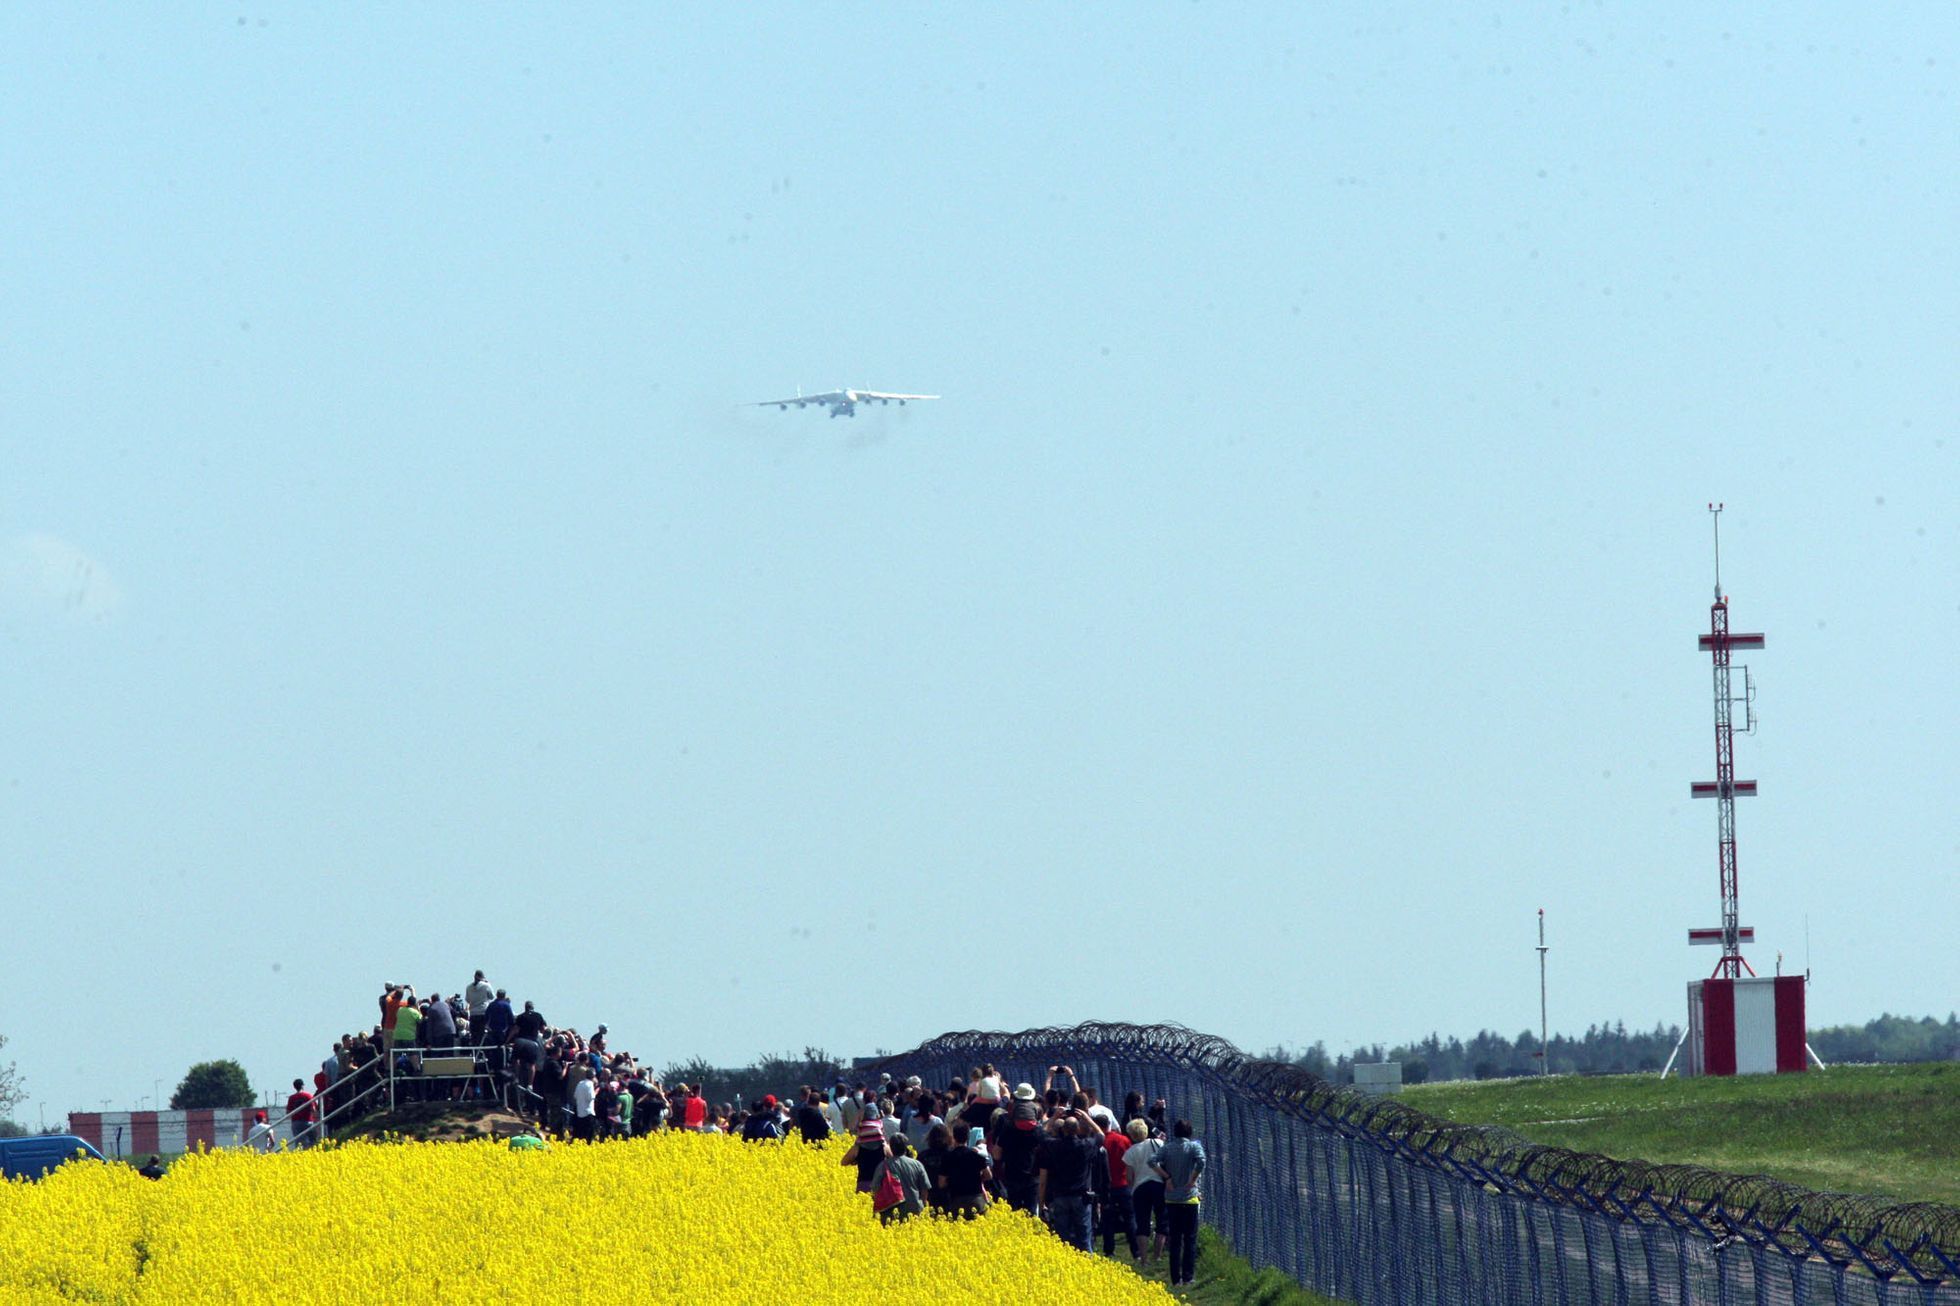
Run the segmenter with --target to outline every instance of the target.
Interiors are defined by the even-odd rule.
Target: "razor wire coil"
[[[949,1031],[909,1051],[860,1063],[864,1071],[924,1075],[941,1084],[986,1063],[1012,1078],[1038,1080],[1042,1068],[1063,1062],[1110,1095],[1138,1087],[1192,1121],[1215,1161],[1206,1181],[1205,1217],[1255,1264],[1276,1266],[1310,1288],[1368,1306],[1411,1303],[1668,1303],[1717,1303],[1960,1306],[1960,1208],[1812,1190],[1764,1176],[1617,1158],[1530,1143],[1506,1128],[1448,1122],[1394,1100],[1335,1085],[1291,1064],[1248,1056],[1225,1040],[1174,1024],[1088,1023],[1018,1032]]]

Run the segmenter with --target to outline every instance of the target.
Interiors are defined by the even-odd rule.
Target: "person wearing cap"
[[[268,1123],[267,1111],[257,1109],[254,1113],[254,1122],[245,1139],[245,1144],[248,1148],[263,1153],[270,1153],[275,1149],[277,1140],[274,1128]]]
[[[741,1130],[741,1136],[744,1141],[776,1141],[784,1137],[776,1111],[777,1101],[773,1094],[754,1102]]]
[[[988,1138],[992,1157],[1004,1185],[1008,1202],[1015,1209],[1034,1213],[1039,1205],[1037,1153],[1042,1136],[1039,1128],[1041,1113],[1036,1093],[1031,1084],[1024,1082],[1014,1086],[1011,1107],[995,1112]]]

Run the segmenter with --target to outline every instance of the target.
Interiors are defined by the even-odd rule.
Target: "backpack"
[[[891,1161],[889,1159],[882,1168],[882,1175],[874,1194],[873,1207],[875,1212],[882,1212],[898,1205],[904,1200],[904,1190]]]

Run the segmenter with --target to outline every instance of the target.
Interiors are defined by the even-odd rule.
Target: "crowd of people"
[[[376,1022],[364,1032],[341,1035],[314,1074],[312,1087],[297,1079],[285,1111],[294,1146],[308,1146],[326,1118],[345,1120],[389,1104],[376,1089],[387,1078],[394,1103],[494,1100],[553,1129],[567,1116],[567,1132],[588,1139],[629,1134],[634,1107],[645,1094],[627,1094],[628,1082],[642,1089],[656,1082],[629,1052],[607,1050],[607,1026],[599,1025],[591,1035],[551,1026],[530,1000],[519,1009],[504,989],[493,987],[480,969],[461,991],[420,996],[408,982],[381,985]]]
[[[1170,1117],[1163,1099],[1149,1104],[1133,1090],[1114,1111],[1066,1065],[1051,1066],[1041,1091],[1025,1081],[1010,1088],[993,1066],[981,1064],[942,1088],[927,1087],[916,1075],[899,1084],[887,1076],[875,1087],[837,1085],[829,1092],[806,1086],[795,1119],[800,1136],[811,1141],[841,1130],[853,1140],[843,1159],[857,1168],[859,1191],[870,1193],[885,1219],[901,1219],[924,1212],[970,1218],[999,1200],[1038,1216],[1065,1242],[1087,1252],[1099,1237],[1104,1255],[1114,1255],[1119,1237],[1134,1261],[1155,1263],[1168,1246],[1171,1283],[1190,1283],[1195,1273],[1197,1223],[1207,1156],[1189,1121]]]
[[[1168,1252],[1171,1283],[1192,1282],[1206,1154],[1190,1123],[1132,1090],[1114,1111],[1066,1065],[1050,1066],[1044,1085],[1009,1084],[992,1065],[978,1065],[942,1087],[926,1086],[919,1077],[800,1087],[743,1103],[710,1104],[698,1084],[666,1083],[629,1051],[608,1049],[605,1024],[588,1035],[551,1026],[530,1000],[517,1005],[479,971],[461,992],[420,997],[408,983],[383,985],[376,1024],[365,1033],[342,1035],[315,1075],[311,1091],[298,1079],[286,1107],[294,1146],[311,1144],[325,1119],[349,1104],[375,1102],[373,1087],[392,1065],[396,1102],[496,1099],[537,1124],[539,1135],[598,1142],[672,1128],[733,1135],[748,1141],[850,1139],[842,1156],[883,1220],[896,1221],[923,1214],[970,1219],[999,1201],[1035,1215],[1073,1247],[1114,1256],[1119,1238],[1137,1263],[1153,1263]]]

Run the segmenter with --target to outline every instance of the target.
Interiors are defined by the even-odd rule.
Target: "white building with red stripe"
[[[1802,976],[1713,978],[1689,984],[1689,1019],[1687,1075],[1721,1075],[1800,1072],[1806,1071],[1805,981]]]
[[[204,1147],[240,1147],[261,1111],[274,1125],[275,1139],[290,1143],[291,1133],[280,1108],[255,1107],[239,1109],[180,1110],[113,1112],[71,1112],[68,1118],[69,1132],[91,1144],[106,1157],[117,1157],[180,1153]]]

